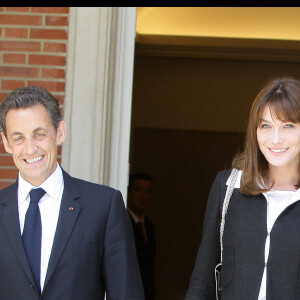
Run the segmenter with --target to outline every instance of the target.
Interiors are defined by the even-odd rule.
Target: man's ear
[[[7,139],[3,133],[4,132],[1,132],[2,142],[3,140],[4,147],[6,151],[7,152],[11,154],[12,154],[12,151],[9,145],[9,143]]]
[[[56,138],[57,144],[58,145],[62,144],[66,137],[66,124],[64,120],[61,120],[59,124],[57,130]]]

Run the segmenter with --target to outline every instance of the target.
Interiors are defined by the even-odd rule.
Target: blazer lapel
[[[71,176],[70,176],[63,170],[64,180],[64,192],[63,192],[60,210],[56,231],[53,243],[52,250],[48,266],[48,268],[45,280],[44,290],[52,275],[54,271],[67,243],[72,232],[77,218],[79,214],[81,209],[81,205],[76,202],[75,199],[80,198],[80,194]]]
[[[18,260],[28,277],[33,281],[32,275],[30,269],[25,252],[22,241],[20,230],[18,211],[18,204],[17,195],[18,183],[16,182],[11,186],[3,196],[3,197],[0,201],[1,219],[7,235],[10,244]]]

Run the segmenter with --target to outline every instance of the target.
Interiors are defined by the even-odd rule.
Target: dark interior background
[[[131,145],[130,154],[130,172],[141,171],[149,173],[153,177],[154,185],[153,202],[147,214],[156,225],[157,242],[156,279],[159,300],[171,299],[180,300],[184,298],[194,264],[196,255],[201,239],[202,226],[208,194],[212,183],[218,171],[229,168],[234,154],[243,148],[245,130],[252,101],[258,92],[269,79],[285,75],[300,78],[300,62],[280,60],[280,55],[270,60],[266,49],[266,60],[252,56],[246,59],[237,58],[233,59],[214,57],[205,58],[201,57],[176,55],[170,56],[138,50],[135,57],[133,93]]]

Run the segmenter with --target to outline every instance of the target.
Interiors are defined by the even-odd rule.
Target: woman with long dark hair
[[[223,236],[223,263],[221,273],[221,300],[292,300],[300,299],[300,161],[300,82],[292,78],[280,78],[271,81],[262,89],[255,99],[252,106],[249,119],[244,151],[236,155],[231,166],[239,170],[225,219],[225,224]],[[202,239],[186,296],[185,300],[201,300],[216,299],[215,275],[214,271],[215,267],[220,261],[221,250],[220,243],[220,227],[223,202],[230,174],[230,170],[219,172],[211,188],[205,216]]]

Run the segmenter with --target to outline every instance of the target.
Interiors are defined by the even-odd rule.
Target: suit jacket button
[[[34,288],[34,285],[30,282],[27,284],[32,288]]]

